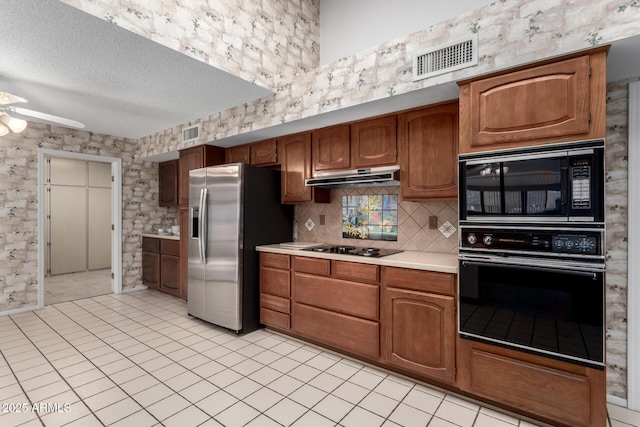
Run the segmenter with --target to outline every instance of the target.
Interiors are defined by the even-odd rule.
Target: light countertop
[[[457,274],[458,270],[458,258],[457,254],[451,254],[428,252],[406,251],[399,253],[378,258],[371,258],[358,256],[316,252],[305,250],[282,247],[278,244],[271,245],[256,246],[257,251],[318,258],[330,259],[379,265],[432,271]]]
[[[141,235],[144,237],[157,238],[163,239],[176,240],[180,240],[180,236],[178,235],[164,235],[156,234],[146,233]]]

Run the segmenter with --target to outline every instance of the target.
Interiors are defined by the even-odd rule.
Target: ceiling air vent
[[[188,142],[193,141],[198,139],[200,135],[200,128],[198,124],[185,128],[182,129],[182,142]]]
[[[473,35],[463,40],[459,40],[418,53],[414,58],[413,63],[413,81],[415,81],[436,75],[476,65],[477,63],[477,34]]]

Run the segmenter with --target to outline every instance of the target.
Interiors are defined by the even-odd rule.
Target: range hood
[[[305,180],[305,186],[315,186],[327,188],[344,188],[365,187],[388,186],[397,186],[400,184],[399,179],[399,166],[395,165],[393,166],[369,168],[353,170],[348,170],[328,172],[317,172],[313,178]]]

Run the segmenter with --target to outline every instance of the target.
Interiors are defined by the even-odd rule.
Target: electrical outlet
[[[438,220],[437,216],[429,216],[429,229],[437,229],[438,227]]]

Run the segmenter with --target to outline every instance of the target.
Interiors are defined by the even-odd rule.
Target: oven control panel
[[[461,227],[460,234],[460,249],[505,251],[516,252],[528,252],[556,254],[590,255],[603,256],[603,230],[589,230],[567,229],[558,230],[505,228],[479,227]]]

